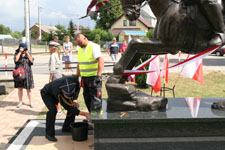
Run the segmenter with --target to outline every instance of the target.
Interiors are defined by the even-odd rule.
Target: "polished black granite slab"
[[[101,111],[91,111],[91,119],[94,124],[94,146],[95,150],[132,150],[145,149],[160,150],[164,149],[169,150],[225,150],[225,111],[213,110],[210,106],[215,102],[221,100],[225,100],[225,98],[172,98],[168,100],[168,104],[166,110],[162,111],[144,112],[131,111],[129,112],[107,112],[107,105],[106,101],[103,101],[103,106]]]
[[[121,117],[121,112],[107,112],[107,101],[103,100],[102,108],[101,112],[101,116],[97,115],[97,111],[92,111],[91,113],[91,117],[93,121],[98,120],[105,120],[105,119],[109,120],[124,119],[129,119],[127,120],[133,119],[137,119],[135,120],[142,119],[173,119],[177,118],[175,119],[202,118],[225,118],[225,111],[215,110],[211,109],[211,107],[212,103],[221,100],[225,100],[225,97],[220,97],[222,98],[169,98],[166,110],[162,111],[143,112],[131,111],[127,112],[127,114],[123,117]]]

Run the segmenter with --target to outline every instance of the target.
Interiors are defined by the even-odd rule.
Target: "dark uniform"
[[[78,76],[67,76],[53,81],[45,85],[41,91],[41,95],[43,100],[49,111],[47,112],[46,119],[46,134],[49,136],[54,137],[55,135],[55,121],[57,112],[56,105],[60,102],[63,107],[67,110],[67,113],[66,118],[63,125],[62,131],[70,131],[70,126],[69,128],[70,123],[74,122],[76,114],[77,115],[79,115],[80,111],[75,107],[74,106],[73,100],[76,100],[78,97],[80,89],[80,85],[78,80]]]

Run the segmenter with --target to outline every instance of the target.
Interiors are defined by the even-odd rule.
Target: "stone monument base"
[[[168,105],[166,111],[138,112],[135,111],[131,112],[114,112],[106,113],[106,102],[103,100],[103,113],[100,119],[95,113],[92,112],[92,120],[94,124],[94,144],[95,150],[146,150],[211,150],[225,150],[225,113],[217,113],[211,110],[211,104],[215,101],[224,100],[225,98],[177,98],[173,99],[168,99]]]

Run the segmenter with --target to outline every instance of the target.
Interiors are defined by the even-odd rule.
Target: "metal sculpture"
[[[143,3],[149,4],[150,7],[157,19],[157,23],[154,34],[154,38],[150,39],[133,39],[129,44],[123,56],[113,68],[113,74],[108,79],[106,83],[106,87],[108,94],[108,109],[117,111],[128,110],[139,110],[143,111],[156,110],[160,108],[165,108],[168,99],[161,97],[152,97],[145,94],[137,93],[133,85],[124,84],[124,78],[122,75],[125,69],[132,69],[136,63],[144,54],[157,55],[170,53],[171,54],[175,54],[179,51],[190,54],[194,54],[199,53],[211,47],[224,44],[225,38],[225,29],[223,20],[222,9],[216,0],[143,0],[120,0],[125,15],[130,21],[137,19],[140,14],[140,9]]]

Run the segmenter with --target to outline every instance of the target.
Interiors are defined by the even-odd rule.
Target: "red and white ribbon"
[[[202,52],[198,54],[196,54],[196,55],[174,65],[167,68],[159,69],[161,70],[165,70],[174,68],[183,66],[187,64],[191,63],[199,59],[203,58],[207,56],[217,49],[221,47],[222,46],[214,46],[216,47],[209,48],[209,49]],[[156,58],[156,56],[151,59],[149,59],[143,63],[143,66],[142,64],[135,68],[133,69],[135,70],[125,70],[125,73],[124,71],[123,76],[125,76],[135,74],[135,75],[139,74],[143,74],[150,73],[158,71],[159,70],[154,70],[150,71],[140,70],[141,69],[148,64],[154,59]]]

